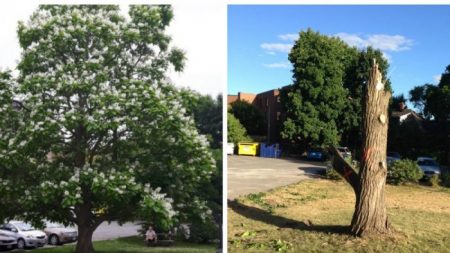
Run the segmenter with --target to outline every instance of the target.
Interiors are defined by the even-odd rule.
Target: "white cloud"
[[[290,41],[294,41],[298,39],[298,34],[292,33],[288,33],[290,34],[282,34],[278,36],[281,40]]]
[[[286,62],[279,62],[267,64],[264,64],[262,65],[268,68],[280,68],[287,69],[291,68],[291,66],[290,62],[284,61]]]
[[[434,75],[433,78],[435,84],[438,84],[440,82],[441,78],[441,74],[437,74],[439,75]]]
[[[348,44],[360,48],[371,46],[377,49],[384,51],[398,52],[399,51],[409,50],[413,44],[413,40],[409,39],[404,36],[400,35],[374,34],[362,36],[355,34],[342,33],[338,33],[334,35],[340,38]]]
[[[174,18],[168,30],[173,39],[171,43],[186,52],[187,60],[183,73],[170,72],[169,78],[178,86],[186,86],[205,94],[215,95],[223,92],[225,86],[226,52],[226,8],[219,4],[214,3],[190,4],[181,3],[173,5],[174,13]],[[37,8],[38,4],[34,3],[24,4],[20,2],[5,2],[0,3],[0,56],[0,66],[4,68],[14,68],[19,60],[21,52],[16,34],[17,24],[18,20],[27,21],[34,10]],[[121,4],[123,14],[127,13],[123,10],[127,5]]]
[[[291,49],[293,45],[292,44],[282,43],[264,43],[260,45],[262,46],[260,47],[270,52],[277,52],[286,53],[290,52]]]

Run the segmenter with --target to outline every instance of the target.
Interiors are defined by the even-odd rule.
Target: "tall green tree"
[[[383,76],[387,73],[388,63],[380,51],[370,47],[360,51],[353,47],[349,46],[337,37],[330,37],[308,29],[301,32],[289,55],[289,59],[293,65],[293,85],[282,92],[282,101],[287,117],[282,130],[282,137],[301,144],[305,147],[309,145],[324,145],[341,143],[355,148],[361,145],[361,136],[360,132],[361,126],[362,104],[364,95],[365,83],[368,77],[372,59],[377,59]],[[387,79],[386,86],[390,91],[390,83]]]
[[[1,107],[0,160],[1,170],[0,194],[3,200],[14,200],[8,213],[0,208],[1,218],[20,218],[38,223],[44,218],[55,221],[78,226],[79,239],[76,248],[77,253],[93,253],[92,235],[97,226],[105,221],[145,220],[167,228],[174,222],[198,217],[207,218],[210,212],[198,192],[213,170],[215,162],[209,151],[208,142],[204,136],[199,135],[193,119],[187,115],[178,92],[167,81],[166,74],[169,68],[182,71],[184,59],[183,52],[170,46],[170,38],[165,31],[173,17],[171,6],[130,6],[128,19],[120,14],[118,6],[104,5],[50,5],[40,6],[27,23],[19,23],[18,36],[23,53],[18,68],[20,72],[18,80],[10,80],[4,74],[0,83],[8,88],[2,92]],[[6,115],[19,117],[18,124],[9,127]],[[12,108],[11,98],[16,98],[20,101]]]
[[[347,92],[343,86],[343,81],[346,67],[345,62],[351,60],[350,51],[352,49],[339,39],[326,36],[308,29],[309,30],[300,32],[299,38],[295,43],[289,55],[289,59],[293,66],[293,85],[287,94],[282,98],[287,117],[281,135],[284,138],[300,141],[306,145],[337,144],[340,139],[338,124],[337,122],[340,114],[345,107],[346,102]]]

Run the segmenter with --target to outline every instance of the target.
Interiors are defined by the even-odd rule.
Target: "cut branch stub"
[[[357,190],[356,190],[359,184],[359,178],[358,173],[354,169],[349,162],[345,160],[335,146],[331,146],[327,149],[332,156],[332,164],[334,169],[352,186],[356,193]]]

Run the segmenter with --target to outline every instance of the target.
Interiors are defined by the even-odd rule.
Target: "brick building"
[[[266,127],[267,131],[266,136],[266,141],[271,143],[275,142],[279,142],[281,140],[280,135],[283,114],[282,113],[282,107],[280,101],[280,90],[278,89],[271,90],[256,94],[239,92],[237,95],[228,95],[227,98],[228,105],[236,101],[244,101],[248,102],[254,106],[261,111],[265,118],[267,124]]]

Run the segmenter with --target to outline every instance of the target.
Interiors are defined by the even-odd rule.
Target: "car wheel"
[[[57,235],[51,235],[49,239],[49,243],[52,245],[56,245],[60,244],[60,243],[59,239]]]
[[[25,247],[25,242],[24,240],[20,238],[20,239],[17,240],[17,248],[20,249],[24,249]]]

